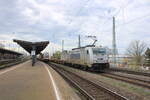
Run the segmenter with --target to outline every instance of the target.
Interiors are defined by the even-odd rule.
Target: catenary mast
[[[114,65],[115,63],[116,65],[116,56],[117,52],[116,43],[116,38],[115,25],[115,17],[113,17],[113,33],[112,46],[112,50],[113,54],[112,55]]]

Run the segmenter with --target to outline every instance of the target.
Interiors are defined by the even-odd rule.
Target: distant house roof
[[[5,53],[18,55],[24,55],[18,52],[6,49],[2,48],[0,48],[0,53]]]
[[[31,53],[33,45],[34,46],[36,46],[36,54],[38,54],[43,50],[44,50],[49,43],[49,41],[33,42],[25,41],[21,40],[17,40],[15,39],[12,41],[16,42],[29,53]]]

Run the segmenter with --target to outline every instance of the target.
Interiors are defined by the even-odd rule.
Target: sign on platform
[[[31,53],[31,55],[35,55],[35,50],[32,50]]]

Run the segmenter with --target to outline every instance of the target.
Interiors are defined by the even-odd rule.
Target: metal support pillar
[[[62,53],[64,50],[64,40],[62,40]]]
[[[78,44],[78,48],[82,47],[81,46],[80,36],[79,34],[78,41],[79,41]]]
[[[32,65],[33,67],[36,61],[36,46],[34,45],[33,44],[31,53],[32,59]]]
[[[113,62],[116,67],[116,56],[117,52],[116,43],[116,38],[115,25],[115,17],[113,17],[113,35],[112,46],[113,50],[112,48],[113,52]]]

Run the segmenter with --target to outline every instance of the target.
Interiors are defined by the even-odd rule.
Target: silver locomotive
[[[107,48],[99,46],[99,47],[94,46],[92,45],[88,45],[88,46],[77,48],[75,48],[70,51],[63,51],[61,57],[61,61],[65,64],[67,64],[80,67],[85,69],[85,70],[89,69],[96,70],[103,70],[107,68],[109,68],[108,55]]]

